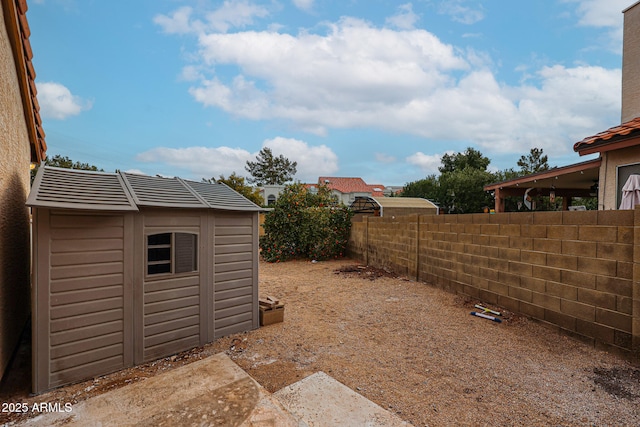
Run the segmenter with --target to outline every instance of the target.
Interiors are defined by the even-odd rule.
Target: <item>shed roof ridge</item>
[[[199,200],[208,207],[212,209],[212,205],[206,200],[193,188],[185,182],[185,180],[179,177],[173,177],[192,194]],[[202,183],[205,184],[207,183]]]

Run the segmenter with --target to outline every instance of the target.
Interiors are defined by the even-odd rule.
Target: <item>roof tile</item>
[[[384,186],[380,185],[372,185],[366,184],[362,178],[356,177],[319,177],[318,182],[320,184],[325,184],[329,189],[338,191],[344,194],[353,193],[374,193],[382,195],[382,191],[378,191],[374,188],[384,189]]]
[[[637,118],[616,126],[614,126],[604,131],[588,137],[574,144],[574,151],[579,151],[587,148],[590,146],[601,144],[609,141],[615,138],[629,135],[634,132],[640,130],[640,117]]]

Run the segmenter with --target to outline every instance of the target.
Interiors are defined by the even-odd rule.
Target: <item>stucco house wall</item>
[[[621,124],[640,116],[640,78],[638,58],[640,58],[640,31],[638,25],[640,21],[640,2],[634,4],[624,11],[623,50],[622,85],[622,99]]]
[[[31,155],[29,134],[25,115],[16,64],[5,19],[0,19],[0,98],[2,106],[0,110],[0,195],[2,202],[0,206],[0,377],[3,376],[29,315],[30,299],[29,286],[29,214],[25,203],[29,189],[30,173],[29,168]],[[2,1],[0,5],[0,16],[4,17],[8,11],[6,2]]]

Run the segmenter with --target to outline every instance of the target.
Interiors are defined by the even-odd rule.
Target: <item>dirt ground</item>
[[[0,389],[0,402],[75,402],[223,351],[269,391],[274,392],[317,371],[323,371],[376,403],[417,426],[468,425],[560,425],[565,426],[640,425],[640,369],[623,358],[591,347],[526,318],[502,311],[501,323],[469,315],[478,301],[469,300],[377,269],[358,267],[356,262],[348,259],[326,262],[297,261],[277,264],[260,263],[260,294],[277,297],[285,306],[284,322],[220,339],[211,344],[151,363],[36,396],[30,396],[28,390],[28,348],[15,359],[17,363]],[[0,423],[11,423],[34,414],[0,413]]]

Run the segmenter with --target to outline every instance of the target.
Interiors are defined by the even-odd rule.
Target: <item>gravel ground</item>
[[[276,296],[285,306],[284,322],[218,340],[212,344],[151,363],[33,397],[28,395],[28,388],[14,385],[0,393],[0,400],[75,402],[222,351],[226,352],[233,360],[269,391],[274,392],[317,371],[323,371],[376,403],[417,426],[476,425],[498,426],[511,425],[597,426],[640,425],[640,371],[637,366],[618,356],[601,351],[520,316],[503,311],[503,323],[497,323],[470,315],[476,301],[449,294],[426,284],[396,277],[384,271],[358,267],[353,260],[314,263],[299,261],[276,264],[260,263],[260,294]],[[29,415],[0,414],[0,423],[13,421]]]

